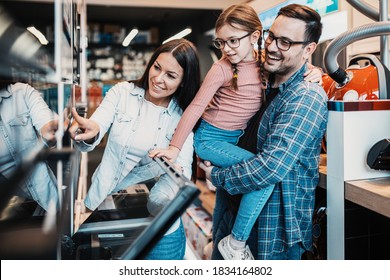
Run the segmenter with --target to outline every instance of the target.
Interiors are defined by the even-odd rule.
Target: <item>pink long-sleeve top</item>
[[[261,83],[259,69],[257,61],[241,62],[237,65],[238,73],[238,77],[237,81],[238,89],[235,91],[231,85],[233,75],[232,64],[225,58],[222,59],[214,63],[205,78],[199,90],[194,99],[185,111],[177,127],[170,144],[181,149],[185,140],[197,122],[201,117],[210,124],[216,127],[227,130],[232,130],[245,129],[249,120],[260,108],[262,100]]]

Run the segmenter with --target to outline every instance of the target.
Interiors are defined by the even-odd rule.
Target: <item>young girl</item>
[[[260,50],[262,43],[262,26],[258,16],[251,6],[243,4],[238,4],[230,7],[223,11],[217,20],[215,28],[216,32],[215,47],[221,50],[223,55],[210,69],[193,101],[185,111],[178,125],[170,144],[169,149],[156,149],[150,152],[150,157],[163,156],[171,160],[175,161],[184,141],[200,119],[200,123],[195,133],[194,142],[195,151],[202,160],[209,160],[214,166],[227,167],[254,156],[252,153],[236,146],[246,127],[249,120],[260,108],[263,102],[262,87],[266,84],[260,54],[255,49],[255,44]],[[253,255],[246,243],[253,225],[273,190],[273,185],[267,188],[243,195],[237,217],[231,234],[220,241],[217,247],[225,259],[253,259]],[[321,76],[320,70],[310,75],[320,80]],[[219,205],[215,206],[214,215],[217,215]]]

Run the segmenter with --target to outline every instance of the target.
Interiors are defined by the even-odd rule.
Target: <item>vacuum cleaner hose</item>
[[[363,25],[341,34],[331,41],[331,42],[327,47],[325,51],[324,58],[324,65],[327,72],[331,78],[340,84],[344,84],[348,83],[349,78],[347,72],[339,66],[337,62],[337,58],[340,52],[349,45],[359,40],[377,36],[386,35],[390,34],[390,24],[387,22],[379,22],[375,23]]]
[[[360,12],[369,18],[375,21],[380,21],[380,15],[376,8],[375,8],[367,3],[363,2],[365,1],[353,0],[346,0],[346,2],[347,2],[358,11]]]

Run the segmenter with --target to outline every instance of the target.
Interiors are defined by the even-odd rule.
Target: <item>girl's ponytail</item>
[[[238,73],[237,64],[232,64],[233,74],[232,82],[231,83],[234,90],[237,90],[238,88]]]

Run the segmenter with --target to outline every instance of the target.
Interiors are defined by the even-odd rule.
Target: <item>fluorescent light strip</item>
[[[138,29],[134,28],[135,29],[132,29],[128,35],[127,35],[122,44],[125,47],[129,46],[130,43],[138,33]]]
[[[42,45],[47,45],[49,43],[45,36],[37,29],[33,26],[29,26],[31,27],[27,27],[27,30],[35,36],[39,41]]]
[[[191,33],[192,31],[192,29],[191,28],[187,28],[182,31],[171,37],[164,41],[163,44],[169,41],[176,39],[182,38]]]

